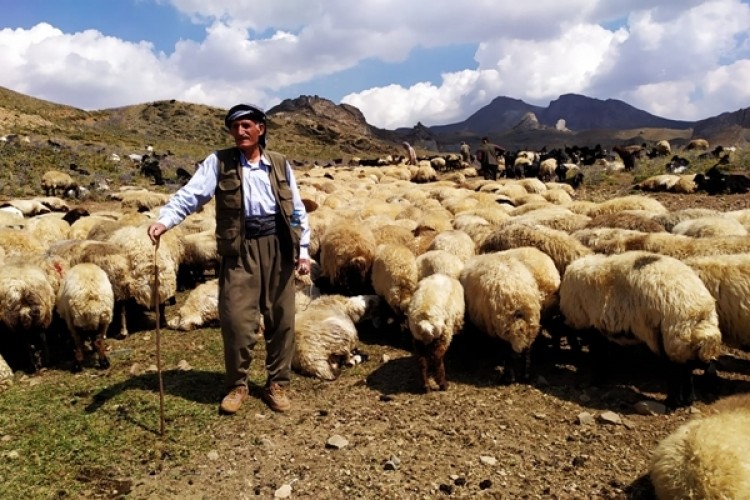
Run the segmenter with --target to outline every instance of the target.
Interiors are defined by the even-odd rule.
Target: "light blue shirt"
[[[214,196],[218,178],[218,168],[219,162],[217,154],[214,152],[198,165],[196,172],[187,184],[175,193],[160,211],[158,222],[164,224],[167,229],[174,227],[205,204]],[[242,176],[245,217],[274,215],[278,209],[269,175],[272,163],[264,153],[258,162],[254,164],[247,161],[244,154],[240,154],[241,172]],[[300,258],[309,259],[310,226],[308,216],[303,203],[289,162],[286,162],[286,174],[292,192],[294,209],[301,214],[300,221],[302,232],[300,244]]]

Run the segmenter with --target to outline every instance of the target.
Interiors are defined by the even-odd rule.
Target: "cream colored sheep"
[[[696,272],[716,301],[716,305],[723,342],[732,347],[750,349],[750,254],[746,253],[732,255],[716,255],[688,258],[683,261]]]
[[[371,230],[364,226],[355,225],[345,220],[337,220],[329,226],[321,238],[320,243],[320,261],[323,277],[329,280],[332,286],[347,294],[362,292],[370,283],[371,269],[376,247],[376,242]]]
[[[417,274],[417,280],[420,281],[431,275],[440,273],[454,278],[458,278],[464,266],[464,260],[455,255],[444,250],[430,250],[420,255],[416,258]]]
[[[77,197],[79,195],[80,189],[77,182],[67,173],[56,170],[49,170],[44,173],[41,180],[41,186],[46,196],[55,196],[58,192],[63,195],[72,190]]]
[[[21,229],[5,228],[0,227],[0,248],[3,248],[6,256],[12,256],[16,255],[25,256],[41,254],[46,250],[46,245],[32,234],[27,231]]]
[[[68,239],[70,234],[70,224],[61,218],[59,213],[53,213],[34,217],[28,220],[24,229],[39,240],[45,247],[55,242]]]
[[[588,216],[574,213],[564,207],[547,205],[547,206],[530,211],[522,215],[512,217],[509,222],[531,226],[540,225],[545,226],[551,229],[562,231],[568,233],[585,227],[591,220]]]
[[[183,256],[178,271],[178,290],[182,291],[186,289],[193,288],[199,283],[203,282],[206,270],[218,277],[220,258],[218,254],[216,238],[214,231],[204,231],[199,233],[187,234],[182,237],[183,251]]]
[[[13,372],[11,368],[5,359],[0,354],[0,392],[9,387],[13,384]]]
[[[16,364],[36,371],[45,364],[44,353],[46,349],[44,334],[51,324],[55,300],[55,292],[43,270],[32,264],[5,264],[0,268],[0,323],[15,337],[11,339],[0,339],[4,343],[22,347],[23,352],[13,352],[14,356],[18,358]],[[9,363],[14,366],[12,359],[8,358]]]
[[[21,212],[24,217],[31,217],[43,214],[50,213],[51,211],[48,207],[36,199],[14,199],[0,203],[0,207],[11,207]]]
[[[560,309],[568,326],[578,330],[593,328],[598,330],[610,341],[622,344],[645,343],[652,352],[664,357],[671,362],[674,377],[668,391],[667,402],[669,406],[682,406],[691,404],[694,398],[692,383],[692,362],[698,360],[707,364],[721,353],[721,336],[714,298],[698,276],[690,267],[676,259],[651,253],[634,251],[608,256],[599,254],[582,257],[570,264],[564,274],[560,288]]]
[[[64,258],[73,266],[80,263],[92,263],[100,267],[107,275],[113,290],[116,308],[116,314],[120,321],[120,330],[119,335],[122,339],[128,335],[126,301],[132,298],[133,294],[131,257],[127,254],[121,246],[112,243],[90,240],[69,240],[56,243],[48,249],[51,255],[58,255]],[[146,256],[141,260],[148,260]]]
[[[511,345],[513,359],[505,364],[503,382],[513,383],[518,376],[526,380],[529,376],[530,348],[539,334],[542,308],[539,298],[541,294],[533,274],[523,262],[511,256],[494,253],[475,256],[468,260],[460,276],[460,281],[464,289],[467,315],[470,321],[480,330],[491,337],[501,339]],[[522,361],[521,374],[515,365],[518,361]]]
[[[166,324],[164,310],[166,302],[174,297],[177,291],[177,271],[183,255],[183,250],[178,231],[169,231],[163,235],[154,258],[155,248],[147,234],[148,223],[140,226],[129,226],[118,229],[109,237],[108,242],[120,247],[125,255],[130,259],[131,269],[131,295],[137,304],[146,309],[153,309],[155,299],[158,306],[161,323]],[[155,257],[158,271],[159,293],[158,297],[153,298],[154,286],[154,261]]]
[[[649,473],[657,498],[664,500],[678,499],[699,500],[742,499],[750,497],[750,405],[743,408],[721,411],[715,414],[697,418],[682,425],[659,443],[651,457]]]
[[[443,274],[433,274],[420,281],[414,294],[407,312],[408,326],[414,340],[414,349],[421,371],[424,390],[428,392],[431,388],[429,381],[431,373],[440,390],[446,390],[448,386],[445,372],[444,357],[451,343],[453,336],[461,331],[464,323],[465,307],[463,287],[457,279]]]
[[[682,221],[672,228],[672,233],[675,234],[698,238],[713,237],[736,236],[748,236],[748,230],[736,219],[729,217],[717,215]]]
[[[565,272],[566,267],[575,260],[581,257],[592,253],[590,249],[585,246],[572,236],[562,231],[555,230],[541,225],[531,226],[520,224],[509,224],[492,233],[484,239],[480,247],[480,253],[486,253],[526,246],[534,247],[542,251],[551,257],[561,275]]]
[[[618,197],[607,200],[597,204],[590,208],[586,215],[593,217],[604,214],[617,212],[625,210],[645,210],[655,214],[668,212],[664,205],[655,199],[640,195],[629,195],[631,196]]]
[[[377,246],[373,259],[371,278],[373,288],[376,294],[383,298],[395,313],[400,316],[405,315],[410,301],[417,284],[417,268],[415,256],[410,249],[403,245],[385,244]]]
[[[108,369],[110,364],[106,354],[105,336],[114,316],[114,293],[106,273],[95,264],[83,263],[71,267],[64,277],[56,298],[56,311],[65,322],[74,343],[74,362],[71,370],[75,372],[81,371],[84,360],[84,340],[90,338],[97,355],[99,368]]]
[[[380,300],[377,295],[360,295],[349,297],[341,295],[322,295],[311,302],[304,310],[298,311],[295,317],[295,351],[291,367],[301,373],[329,381],[334,380],[339,376],[341,368],[352,356],[358,341],[357,323],[373,313]]]
[[[195,289],[191,290],[185,302],[179,309],[176,316],[168,320],[167,323],[170,329],[188,331],[207,326],[214,322],[218,322],[219,318],[218,305],[218,279],[212,279],[197,286]]]
[[[459,230],[451,229],[439,233],[435,236],[427,250],[444,250],[457,256],[463,261],[467,260],[471,257],[476,254],[476,245],[469,235],[463,231]]]
[[[416,169],[412,172],[411,181],[417,183],[422,183],[433,182],[437,180],[437,174],[434,168],[428,164],[429,165],[421,165]]]
[[[665,230],[671,232],[673,227],[685,220],[700,218],[708,216],[716,216],[721,215],[721,212],[713,209],[699,208],[690,208],[664,213],[654,214],[650,217],[663,226],[664,226]]]
[[[645,233],[665,232],[664,226],[649,216],[636,211],[621,211],[599,215],[591,219],[584,227],[585,229],[598,228],[619,228],[637,231]]]

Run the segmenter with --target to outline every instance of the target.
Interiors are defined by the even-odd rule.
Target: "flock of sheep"
[[[542,332],[590,341],[593,358],[597,343],[644,344],[670,367],[667,403],[674,407],[693,403],[693,368],[700,367],[711,373],[712,364],[726,348],[750,348],[750,210],[723,212],[698,208],[670,211],[652,197],[629,195],[598,202],[578,200],[572,186],[533,178],[480,180],[471,167],[438,177],[432,165],[316,168],[296,172],[301,194],[310,214],[314,282],[298,281],[296,326],[297,348],[292,367],[302,373],[329,381],[336,378],[345,364],[354,362],[358,340],[357,323],[386,307],[405,333],[412,336],[425,390],[448,388],[443,359],[455,335],[462,334],[469,325],[510,348],[502,375],[507,383],[530,378],[531,350]],[[0,210],[0,317],[3,330],[0,349],[15,364],[43,365],[44,333],[53,329],[55,314],[63,320],[74,341],[73,369],[81,369],[85,363],[83,340],[91,337],[100,368],[109,367],[103,339],[119,322],[118,336],[128,335],[128,302],[149,310],[157,304],[165,325],[182,331],[202,327],[218,319],[216,279],[198,283],[216,270],[215,216],[212,203],[163,236],[157,252],[145,231],[169,196],[135,188],[112,195],[121,208],[88,213],[53,197],[8,201]],[[655,464],[655,484],[668,463],[685,460],[685,446],[664,446]],[[747,454],[743,455],[744,478],[715,487],[749,495]],[[191,289],[187,299],[172,318],[165,318],[165,307],[181,287]],[[155,266],[158,271],[159,297],[153,297]],[[0,377],[10,371],[0,357]],[[746,424],[750,408],[736,418]],[[714,468],[725,463],[711,458]],[[604,362],[598,371],[610,369]]]

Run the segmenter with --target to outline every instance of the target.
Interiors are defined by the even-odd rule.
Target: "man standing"
[[[175,194],[161,210],[158,220],[147,229],[149,235],[155,244],[162,234],[179,223],[216,195],[216,230],[217,248],[221,258],[219,282],[219,310],[228,392],[220,404],[220,412],[227,414],[235,414],[249,395],[247,378],[253,349],[258,340],[259,314],[263,314],[265,327],[267,381],[261,397],[273,411],[287,412],[291,407],[287,389],[290,381],[291,363],[294,351],[294,271],[304,274],[310,273],[309,244],[310,232],[307,214],[301,199],[291,167],[283,155],[265,149],[266,139],[266,115],[260,107],[240,103],[228,110],[224,122],[237,147],[212,152],[199,166],[191,180]]]
[[[505,152],[505,150],[496,144],[489,143],[489,139],[483,136],[480,147],[477,151],[477,158],[480,163],[484,178],[488,180],[496,180],[498,169],[498,158],[502,156]]]
[[[407,153],[407,165],[417,165],[417,159],[415,150],[408,142],[404,141],[402,144]]]
[[[460,152],[461,158],[463,162],[470,163],[471,152],[470,147],[465,141],[462,141],[460,147]]]

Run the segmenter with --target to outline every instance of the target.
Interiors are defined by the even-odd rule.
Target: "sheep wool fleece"
[[[269,381],[284,385],[289,383],[294,347],[294,328],[295,310],[293,277],[295,264],[294,238],[289,221],[291,210],[291,191],[284,176],[279,175],[280,166],[285,166],[266,151],[273,164],[270,175],[282,217],[277,217],[277,234],[245,239],[241,180],[239,174],[239,160],[232,149],[219,152],[220,166],[216,195],[217,217],[217,244],[222,257],[219,281],[219,314],[224,347],[226,382],[229,388],[246,384],[253,350],[259,338],[259,315],[263,314],[265,328],[263,333],[266,344],[266,367]]]

